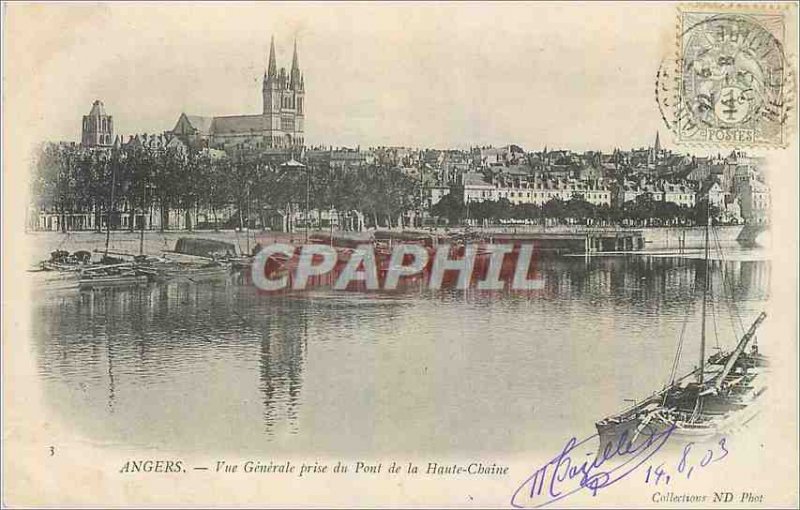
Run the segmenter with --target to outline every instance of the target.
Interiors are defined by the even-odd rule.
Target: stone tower
[[[304,115],[305,111],[304,96],[304,78],[300,70],[297,49],[297,44],[295,39],[293,58],[291,70],[287,73],[285,68],[277,69],[274,41],[274,36],[271,41],[267,70],[264,75],[262,91],[263,99],[263,113],[268,130],[265,141],[266,147],[281,148],[300,147],[304,145]]]
[[[83,116],[81,144],[90,148],[98,146],[105,147],[110,146],[113,142],[113,120],[112,116],[106,114],[103,103],[99,100],[95,100],[88,115]]]
[[[657,130],[654,145],[650,149],[648,156],[648,163],[652,165],[656,163],[661,160],[661,147],[659,133]]]

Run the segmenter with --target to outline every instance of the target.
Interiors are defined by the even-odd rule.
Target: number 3
[[[49,446],[50,456],[54,456],[55,454],[55,447],[53,446]]]

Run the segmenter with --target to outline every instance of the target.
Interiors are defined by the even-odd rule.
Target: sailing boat
[[[706,361],[706,320],[710,282],[709,257],[709,219],[706,223],[705,236],[702,318],[699,367],[677,380],[674,376],[682,348],[681,339],[673,368],[673,379],[664,389],[620,412],[596,422],[602,452],[610,443],[612,448],[629,446],[633,448],[670,429],[674,429],[671,434],[680,440],[701,441],[718,437],[735,429],[752,419],[758,411],[757,401],[766,388],[760,375],[768,365],[766,358],[758,352],[755,333],[766,317],[762,311],[749,328],[741,337],[733,350],[717,352]]]

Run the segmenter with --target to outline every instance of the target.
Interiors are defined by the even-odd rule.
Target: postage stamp
[[[677,143],[698,143],[723,146],[785,147],[787,139],[788,120],[793,109],[793,81],[791,69],[784,48],[785,34],[784,11],[755,9],[727,11],[723,5],[716,10],[688,8],[679,12],[678,59],[671,73],[673,80],[670,86],[665,86],[663,80],[670,77],[670,71],[661,67],[657,93],[664,94],[670,87],[674,87],[673,101],[658,99],[663,113],[665,104],[673,108],[674,129]]]

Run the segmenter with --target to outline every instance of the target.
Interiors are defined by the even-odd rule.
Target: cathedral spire
[[[654,148],[657,156],[660,153],[661,149],[660,141],[659,136],[659,131],[657,131],[655,141]]]
[[[268,78],[275,78],[277,75],[277,67],[276,62],[274,40],[274,35],[271,38],[269,58],[267,74]]]
[[[299,72],[299,65],[297,49],[297,40],[295,37],[294,41],[293,58],[292,65],[292,69],[293,73],[295,71]]]
[[[295,90],[299,88],[300,84],[300,76],[299,63],[297,51],[297,41],[295,37],[294,44],[294,49],[293,54],[292,65],[290,75],[290,87]]]

